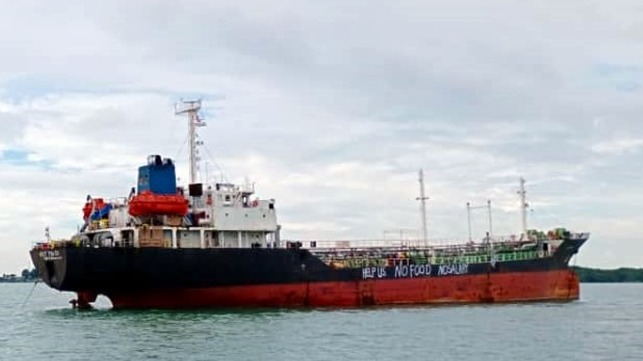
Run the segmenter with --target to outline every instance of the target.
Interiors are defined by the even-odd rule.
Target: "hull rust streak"
[[[348,282],[324,282],[197,288],[174,289],[151,291],[137,293],[107,294],[115,308],[187,308],[222,307],[352,307],[384,305],[442,304],[541,301],[568,301],[578,299],[579,295],[578,279],[571,270],[556,270],[536,273],[512,273],[496,274],[491,276],[483,275],[462,276],[445,278],[426,278]]]

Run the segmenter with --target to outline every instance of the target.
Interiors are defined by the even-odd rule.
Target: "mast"
[[[488,236],[490,242],[493,237],[492,218],[491,200],[487,200],[488,216],[489,230],[489,234]]]
[[[469,242],[472,242],[472,238],[471,219],[471,203],[469,202],[466,203],[467,209],[468,228],[468,232]]]
[[[206,125],[199,116],[198,112],[201,108],[201,99],[186,101],[182,100],[181,106],[175,104],[175,114],[177,115],[188,114],[188,131],[189,153],[189,174],[190,172],[189,184],[197,183],[198,171],[198,161],[200,160],[198,152],[198,147],[200,143],[197,139],[196,127],[201,127]]]
[[[518,192],[520,197],[521,207],[521,211],[522,231],[523,237],[527,237],[527,212],[528,204],[526,200],[526,195],[525,184],[526,182],[522,176],[520,179],[520,188]]]
[[[421,209],[423,238],[424,246],[428,245],[427,232],[426,208],[426,200],[430,199],[425,195],[424,177],[423,170],[424,169],[420,169],[419,172],[420,196],[415,199],[421,201]]]

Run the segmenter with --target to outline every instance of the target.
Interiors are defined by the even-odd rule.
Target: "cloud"
[[[446,3],[418,1],[325,2],[313,4],[292,1],[246,4],[237,2],[117,1],[101,3],[24,1],[4,4],[0,21],[0,197],[14,208],[0,211],[0,271],[14,272],[27,265],[26,250],[48,224],[57,238],[75,231],[85,195],[124,196],[135,181],[136,169],[150,153],[177,158],[181,178],[186,180],[185,119],[173,116],[173,103],[181,98],[203,97],[208,127],[199,131],[204,142],[202,174],[238,182],[249,176],[263,197],[276,198],[285,237],[327,239],[382,237],[384,230],[420,228],[417,170],[425,168],[429,200],[429,234],[436,239],[466,238],[466,202],[481,204],[492,199],[495,234],[516,232],[519,224],[516,192],[518,177],[526,176],[532,207],[530,223],[543,228],[566,225],[596,234],[583,251],[584,265],[638,265],[631,255],[641,251],[636,241],[626,233],[612,232],[612,227],[636,224],[640,208],[643,127],[641,121],[640,21],[638,3],[631,1],[527,4],[496,0],[483,3],[461,0]],[[485,234],[486,215],[474,215],[474,234]],[[610,247],[613,257],[601,258],[604,247]]]
[[[641,139],[619,139],[600,142],[592,146],[592,150],[597,153],[602,154],[615,154],[617,155],[625,153],[634,153],[640,150],[643,146],[643,138]]]

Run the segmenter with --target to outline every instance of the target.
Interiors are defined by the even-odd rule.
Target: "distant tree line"
[[[36,281],[39,277],[37,272],[35,268],[30,270],[28,269],[23,269],[20,275],[12,274],[3,274],[0,278],[0,282],[10,283],[11,282],[31,282]]]
[[[608,283],[631,282],[643,282],[643,269],[629,268],[621,268],[610,270],[589,268],[573,266],[572,268],[579,277],[581,282],[594,283]]]

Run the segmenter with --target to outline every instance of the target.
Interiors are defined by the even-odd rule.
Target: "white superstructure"
[[[148,206],[153,210],[149,215],[133,216],[130,208],[134,198],[138,196],[133,191],[129,198],[114,199],[104,202],[89,198],[86,206],[91,211],[82,230],[74,237],[74,241],[97,246],[134,247],[197,248],[222,248],[279,247],[278,227],[274,199],[260,199],[254,195],[254,186],[246,184],[241,186],[230,183],[203,184],[198,182],[199,156],[198,147],[202,144],[198,139],[197,128],[205,125],[198,113],[201,107],[200,100],[183,102],[181,106],[176,108],[176,114],[188,114],[189,149],[189,164],[190,182],[187,188],[178,186],[174,195],[158,195],[158,203],[168,202],[172,204],[187,200],[189,206],[187,215],[163,214],[154,208],[153,204]],[[155,162],[166,167],[169,163],[174,171],[172,161],[155,155],[148,157],[148,165],[152,166]],[[143,184],[139,178],[139,185],[148,184],[152,181],[145,177]],[[106,206],[110,208],[103,214],[98,213]]]

